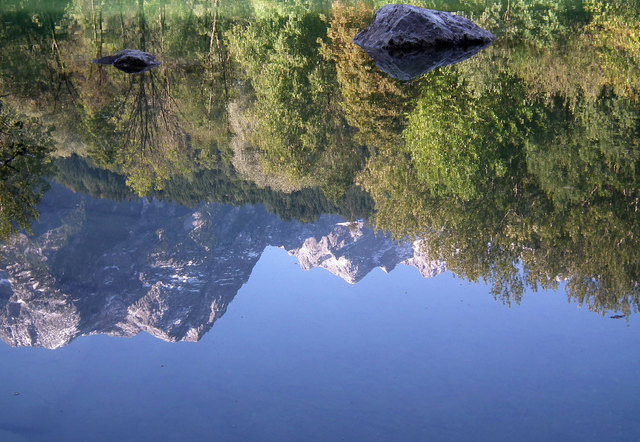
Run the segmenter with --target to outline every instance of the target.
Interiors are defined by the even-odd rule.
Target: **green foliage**
[[[5,107],[0,103],[0,241],[5,241],[12,235],[22,230],[30,230],[30,222],[38,218],[38,212],[36,208],[48,186],[42,177],[47,171],[50,161],[49,155],[53,149],[53,143],[51,137],[51,129],[44,129],[35,119],[19,116]]]
[[[369,56],[353,42],[354,36],[372,20],[373,10],[364,2],[360,1],[353,4],[345,4],[341,2],[333,2],[327,33],[328,41],[321,43],[320,53],[323,58],[334,63],[336,68],[336,79],[339,86],[340,98],[339,105],[347,124],[354,129],[353,139],[358,144],[365,146],[369,150],[392,148],[399,144],[400,134],[406,124],[405,115],[413,106],[412,98],[416,93],[416,87],[395,80],[387,76],[377,69]]]
[[[115,171],[119,171],[127,175],[127,183],[141,196],[149,192],[152,188],[161,189],[163,184],[171,175],[188,172],[189,156],[187,137],[179,121],[178,115],[166,93],[161,79],[156,77],[155,73],[147,73],[129,78],[127,93],[115,98],[113,103],[100,109],[98,113],[86,119],[87,139],[92,145],[91,153],[96,163]]]
[[[75,192],[89,195],[94,198],[101,198],[119,201],[131,199],[136,196],[126,184],[126,179],[122,176],[104,169],[92,165],[76,155],[66,158],[58,158],[54,160],[54,171],[51,177],[58,183],[70,189]]]
[[[599,40],[592,37],[603,30],[595,26],[598,18],[584,25],[584,33],[571,33],[571,26],[565,27],[563,40],[553,34],[543,42],[527,41],[525,46],[520,35],[504,33],[506,38],[465,63],[434,72],[420,80],[421,92],[414,110],[409,113],[404,134],[405,145],[377,152],[358,179],[375,201],[374,225],[400,238],[420,238],[428,257],[445,261],[455,274],[470,280],[485,280],[491,284],[494,295],[505,302],[518,301],[526,288],[553,287],[563,280],[569,298],[598,312],[618,310],[628,314],[639,308],[638,280],[640,273],[640,226],[637,212],[640,199],[637,173],[640,157],[636,83],[624,76],[611,75],[620,65],[632,72],[638,65],[626,49],[633,39],[619,37],[629,34],[633,21],[627,7],[615,10],[625,18],[616,18],[611,7],[606,22],[617,24]]]
[[[592,20],[586,27],[591,44],[597,49],[597,59],[609,81],[616,87],[616,92],[620,94],[632,94],[640,88],[640,31],[638,27],[638,21],[640,17],[640,5],[636,2],[615,1],[605,2],[592,0],[586,2],[585,9],[592,14]]]
[[[510,167],[518,165],[518,154],[534,125],[535,109],[525,99],[525,89],[523,84],[505,74],[498,74],[494,80],[494,88],[483,91],[478,96],[451,70],[443,70],[426,80],[414,111],[408,117],[408,123],[404,134],[407,145],[412,154],[418,177],[435,195],[450,196],[467,200],[491,189],[494,181],[502,179]]]
[[[554,46],[571,32],[573,26],[585,19],[581,0],[495,0],[491,1],[477,0],[464,0],[464,10],[472,10],[471,18],[477,18],[480,24],[488,28],[500,38],[506,38],[516,43],[536,47],[550,47]]]
[[[582,102],[572,111],[563,106],[549,110],[548,125],[545,133],[532,137],[526,147],[528,168],[531,173],[535,175],[541,187],[557,205],[587,202],[592,196],[610,198],[620,193],[629,196],[638,196],[637,167],[640,161],[640,147],[639,116],[635,105],[613,95],[610,90],[604,90],[600,98],[594,103]]]
[[[177,177],[167,182],[163,190],[149,194],[161,200],[167,200],[191,207],[204,202],[219,202],[237,205],[250,204],[263,204],[268,211],[276,214],[287,221],[293,219],[303,222],[310,222],[315,220],[323,214],[330,213],[340,214],[351,220],[368,217],[372,210],[372,202],[368,195],[353,186],[346,190],[341,198],[334,200],[328,199],[320,188],[308,188],[292,192],[286,192],[276,191],[269,188],[258,188],[254,183],[239,178],[228,172],[211,170],[199,172],[189,177]]]
[[[328,10],[333,0],[250,0],[253,9],[252,13],[258,20],[265,19],[271,19],[275,16],[288,17],[290,14],[311,13],[319,14]]]
[[[506,81],[497,73],[492,84],[500,84],[500,95],[514,101],[502,102],[505,110],[499,120],[490,118],[500,106],[490,94],[461,93],[457,73],[440,72],[440,77],[449,76],[442,99],[434,91],[435,76],[431,77],[405,131],[407,146],[394,154],[382,153],[371,159],[360,181],[375,201],[374,226],[391,232],[396,238],[420,238],[429,258],[444,260],[455,274],[471,280],[483,279],[491,283],[494,295],[506,302],[519,301],[525,288],[552,287],[563,279],[570,297],[596,311],[620,310],[629,314],[639,306],[638,279],[640,272],[640,223],[637,216],[640,184],[637,177],[640,156],[637,107],[605,89],[597,101],[577,100],[571,108],[559,100],[553,104],[524,98],[522,85],[512,80]],[[506,166],[503,173],[485,167],[498,159]],[[469,110],[481,113],[482,117],[464,118]],[[445,166],[464,172],[447,174]],[[418,127],[415,119],[423,111]],[[453,136],[444,130],[454,130]]]
[[[318,39],[324,38],[326,30],[325,25],[318,15],[303,13],[292,14],[287,17],[255,21],[246,26],[237,27],[228,35],[231,52],[255,94],[255,99],[243,117],[254,121],[250,131],[245,136],[250,146],[257,151],[259,159],[269,172],[283,175],[292,182],[301,182],[305,185],[319,185],[338,196],[352,178],[354,172],[359,169],[362,159],[349,137],[349,131],[339,111],[337,97],[339,97],[333,64],[320,58]]]
[[[286,193],[258,187],[253,183],[237,177],[232,171],[220,169],[218,170],[205,170],[186,175],[172,177],[166,182],[162,190],[151,191],[146,197],[172,202],[189,207],[194,207],[204,202],[223,203],[238,205],[253,204],[262,204],[269,211],[277,214],[285,219],[293,219],[303,222],[311,222],[326,213],[340,214],[351,220],[370,217],[372,209],[372,202],[368,195],[353,185],[346,191],[343,197],[336,201],[328,200],[321,190],[316,188]],[[55,159],[55,168],[52,178],[58,183],[74,191],[87,194],[94,198],[106,198],[118,201],[138,198],[127,185],[125,177],[94,166],[78,156]]]

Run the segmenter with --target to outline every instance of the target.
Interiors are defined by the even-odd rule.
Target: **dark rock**
[[[125,49],[114,55],[92,60],[94,64],[112,65],[118,69],[126,73],[142,73],[162,64],[155,60],[155,56],[139,50]]]
[[[425,48],[480,45],[485,45],[495,40],[495,36],[490,32],[475,25],[471,20],[445,12],[421,8],[413,6],[392,4],[383,6],[375,12],[374,19],[371,25],[354,37],[354,43],[366,50],[374,49],[405,50],[413,50]]]
[[[378,68],[393,78],[404,81],[408,81],[418,77],[436,68],[461,62],[471,57],[484,48],[489,44],[483,45],[461,46],[420,48],[411,50],[392,50],[381,48],[365,50],[373,60]]]

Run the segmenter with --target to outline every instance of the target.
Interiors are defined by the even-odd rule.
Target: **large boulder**
[[[125,49],[114,55],[92,60],[94,64],[112,65],[118,69],[126,73],[143,73],[161,64],[161,63],[155,60],[155,56],[140,50]]]
[[[436,68],[461,62],[471,57],[488,45],[472,45],[468,46],[457,46],[443,47],[421,48],[409,50],[393,50],[383,48],[371,49],[365,50],[373,60],[378,68],[393,78],[404,81],[409,81],[422,75]]]
[[[425,48],[480,45],[485,45],[495,40],[495,36],[490,32],[479,27],[470,20],[450,13],[401,4],[393,4],[383,6],[375,12],[374,19],[371,25],[354,37],[354,43],[366,50],[375,49],[400,50],[413,50]]]

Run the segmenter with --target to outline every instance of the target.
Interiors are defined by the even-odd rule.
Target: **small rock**
[[[154,55],[139,50],[125,49],[114,55],[92,60],[93,64],[112,65],[118,69],[126,73],[142,73],[162,64],[156,60]]]

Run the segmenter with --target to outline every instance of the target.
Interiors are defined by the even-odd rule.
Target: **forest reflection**
[[[640,194],[637,171],[640,161],[639,106],[640,8],[632,2],[548,0],[538,2],[506,1],[423,2],[425,6],[461,12],[498,36],[495,43],[463,63],[440,68],[410,82],[398,82],[379,71],[366,53],[351,42],[354,35],[369,23],[379,2],[194,1],[187,3],[156,0],[106,2],[95,0],[60,1],[45,8],[38,1],[7,0],[0,8],[1,31],[0,92],[2,107],[0,182],[0,233],[5,240],[38,216],[35,208],[46,188],[45,175],[68,187],[98,197],[120,199],[147,196],[192,206],[202,202],[262,203],[282,217],[310,221],[326,212],[367,219],[374,228],[390,233],[395,239],[420,238],[430,259],[445,261],[452,272],[471,281],[486,280],[499,300],[518,302],[526,288],[550,288],[565,280],[569,297],[598,312],[617,310],[627,314],[639,309],[640,255],[638,209]],[[91,64],[90,60],[130,46],[155,54],[163,64],[151,72],[133,76]],[[53,158],[58,172],[46,171]]]

